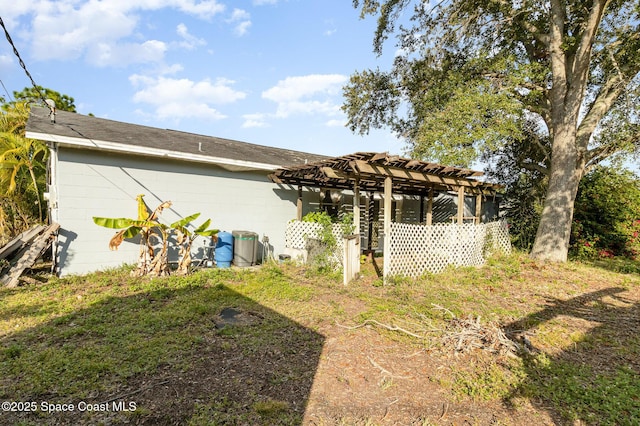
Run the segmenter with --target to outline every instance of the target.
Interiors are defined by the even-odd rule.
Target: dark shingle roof
[[[291,166],[320,161],[328,157],[321,155],[248,143],[227,139],[127,123],[62,111],[57,111],[55,124],[51,124],[48,108],[33,107],[26,128],[29,137],[50,141],[69,140],[69,138],[115,143],[125,147],[144,148],[194,155],[245,161],[277,166]]]

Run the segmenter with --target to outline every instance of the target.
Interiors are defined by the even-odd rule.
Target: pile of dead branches
[[[418,315],[419,320],[410,324],[410,327],[401,327],[395,324],[386,324],[370,319],[356,326],[337,325],[344,328],[352,330],[367,326],[373,326],[401,333],[424,341],[428,334],[434,333],[435,342],[440,342],[442,349],[459,354],[467,353],[479,349],[500,356],[508,356],[513,357],[522,352],[530,352],[532,347],[526,338],[523,338],[523,344],[521,345],[508,337],[498,323],[490,322],[483,324],[480,316],[469,315],[465,318],[459,318],[450,310],[438,305],[432,304],[435,309],[443,311],[447,316],[444,327],[434,327],[432,321],[424,315]],[[430,344],[434,342],[432,337]]]
[[[491,322],[482,324],[480,315],[474,318],[471,314],[465,318],[459,318],[449,310],[439,306],[434,306],[438,309],[443,310],[452,317],[448,320],[442,336],[442,343],[443,347],[456,353],[467,353],[478,349],[485,350],[493,354],[500,355],[513,356],[517,355],[520,350],[520,345],[509,338],[498,324]]]

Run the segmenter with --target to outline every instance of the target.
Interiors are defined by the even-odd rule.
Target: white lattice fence
[[[507,222],[503,221],[497,221],[486,224],[487,230],[487,243],[485,248],[486,250],[485,255],[487,256],[496,253],[510,254],[512,249],[508,226]]]
[[[391,229],[389,243],[386,248],[385,257],[389,256],[386,275],[399,275],[417,277],[427,272],[438,273],[445,269],[448,265],[463,266],[477,266],[483,264],[488,253],[497,251],[510,252],[511,248],[508,230],[504,222],[494,222],[489,224],[437,224],[429,226],[416,224],[398,223],[391,223]]]
[[[294,220],[288,223],[285,233],[285,248],[307,251],[310,249],[309,240],[315,240],[319,239],[319,234],[322,229],[322,225],[314,222],[306,222]],[[337,243],[334,251],[329,258],[331,262],[341,264],[343,259],[343,230],[342,226],[334,223],[332,231]]]

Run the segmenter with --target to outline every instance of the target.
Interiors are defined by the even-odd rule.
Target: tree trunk
[[[575,130],[571,130],[572,125],[564,125],[562,129],[557,129],[554,139],[548,188],[540,221],[531,255],[533,259],[559,262],[563,262],[567,260],[575,200],[580,180],[583,172],[584,166],[576,148]]]

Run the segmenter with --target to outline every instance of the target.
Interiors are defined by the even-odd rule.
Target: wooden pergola
[[[464,223],[464,198],[467,194],[476,196],[475,219],[480,221],[482,197],[487,195],[494,196],[502,186],[485,182],[476,179],[482,172],[411,159],[385,153],[356,152],[356,153],[298,166],[278,169],[268,177],[275,183],[298,186],[297,219],[302,220],[302,186],[331,189],[352,190],[354,194],[354,200],[359,200],[361,191],[384,193],[384,233],[388,235],[391,217],[392,194],[427,196],[426,223],[431,224],[434,191],[455,191],[458,195],[457,223]],[[360,210],[358,202],[354,202],[354,223],[357,234],[360,230]],[[422,210],[420,218],[425,217]]]

